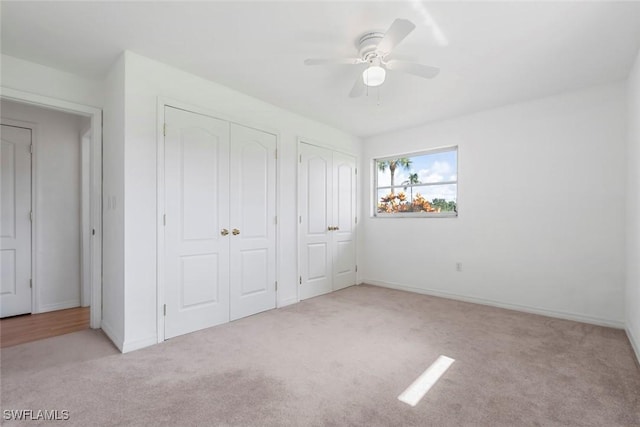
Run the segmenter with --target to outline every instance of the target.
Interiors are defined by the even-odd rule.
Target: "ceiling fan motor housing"
[[[356,47],[358,48],[360,57],[367,62],[372,62],[380,56],[377,51],[377,47],[380,42],[384,37],[384,33],[376,32],[371,32],[365,34],[359,38]]]

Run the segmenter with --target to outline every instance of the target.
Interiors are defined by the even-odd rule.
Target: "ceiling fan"
[[[360,37],[356,44],[358,51],[359,57],[331,59],[308,59],[304,60],[305,65],[325,65],[342,64],[353,65],[368,64],[367,68],[363,71],[362,76],[357,78],[349,94],[353,98],[361,96],[365,91],[366,87],[375,87],[380,85],[384,82],[387,70],[404,72],[424,78],[432,78],[438,75],[439,68],[412,62],[393,59],[388,58],[393,49],[416,28],[412,22],[406,19],[396,19],[385,33],[375,32],[369,32]]]

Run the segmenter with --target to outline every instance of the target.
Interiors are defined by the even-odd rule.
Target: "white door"
[[[276,307],[276,196],[276,139],[274,135],[238,125],[231,124],[230,186],[230,228],[232,232],[230,243],[230,318],[234,320]]]
[[[231,234],[227,234],[229,225],[229,126],[228,122],[166,106],[165,111],[166,132],[165,141],[165,212],[166,216],[165,235],[165,299],[166,303],[165,338],[169,338],[229,321],[229,242]]]
[[[332,152],[326,149],[303,143],[300,146],[300,178],[299,182],[300,218],[300,267],[301,271],[300,292],[300,299],[305,299],[331,292],[332,288],[332,231],[328,228],[332,227],[333,203],[332,192],[333,194]]]
[[[0,300],[0,317],[4,317],[28,313],[32,312],[32,296],[30,284],[31,270],[31,158],[30,150],[31,142],[31,130],[13,126],[1,125],[1,144],[0,158],[1,162],[1,224],[0,228],[1,240],[0,247],[1,267]]]
[[[356,163],[355,158],[339,153],[333,152],[333,229],[332,233],[333,253],[333,290],[341,289],[355,284],[356,280],[356,187]]]

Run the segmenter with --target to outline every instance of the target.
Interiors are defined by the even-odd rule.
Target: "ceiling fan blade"
[[[359,97],[363,95],[365,91],[365,87],[363,79],[361,75],[358,75],[354,84],[349,94],[350,99],[351,98],[355,98]]]
[[[399,71],[415,75],[424,78],[434,78],[439,74],[440,70],[439,68],[412,62],[407,62],[399,60],[390,60],[385,64],[387,69],[395,71]]]
[[[353,65],[361,63],[363,61],[359,58],[347,58],[325,59],[321,59],[315,58],[313,59],[305,59],[304,64],[307,65]]]
[[[389,53],[396,46],[410,33],[417,27],[410,21],[405,19],[396,19],[392,24],[385,34],[383,38],[377,46],[377,50],[384,53]]]

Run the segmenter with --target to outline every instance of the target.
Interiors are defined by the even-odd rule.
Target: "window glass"
[[[433,151],[380,159],[375,159],[375,172],[376,204],[373,211],[380,216],[420,216],[457,215],[457,146]]]

